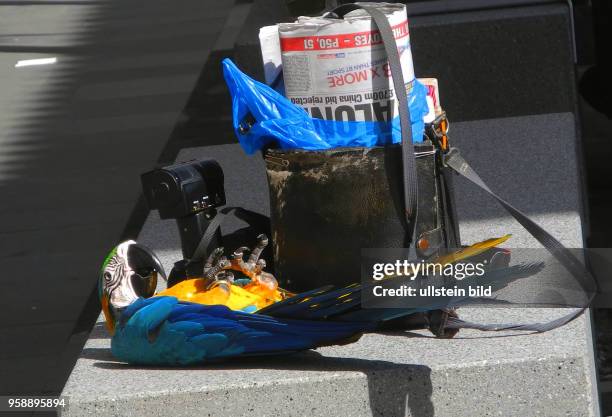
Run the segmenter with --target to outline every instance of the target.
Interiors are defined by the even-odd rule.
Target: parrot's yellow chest
[[[190,302],[207,305],[224,305],[233,310],[243,310],[251,306],[255,306],[257,311],[258,310],[283,299],[282,293],[277,290],[270,290],[254,284],[248,284],[243,287],[231,284],[228,289],[221,286],[216,286],[210,287],[207,280],[200,278],[196,278],[183,281],[155,295],[158,296],[173,296],[182,301]]]

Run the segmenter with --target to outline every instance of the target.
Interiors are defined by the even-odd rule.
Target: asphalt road
[[[99,266],[106,253],[123,237],[137,233],[140,215],[131,216],[135,208],[142,214],[143,205],[137,205],[140,192],[139,174],[149,169],[164,155],[173,155],[181,145],[165,146],[170,139],[174,143],[217,143],[232,140],[228,130],[227,93],[218,85],[220,70],[208,67],[209,57],[223,55],[248,14],[251,4],[208,0],[107,2],[99,1],[0,1],[0,261],[2,265],[0,315],[0,394],[59,394],[98,311],[94,292]],[[207,91],[207,80],[214,80],[214,91]],[[200,127],[206,125],[209,136],[202,136]],[[191,99],[196,84],[198,100]]]

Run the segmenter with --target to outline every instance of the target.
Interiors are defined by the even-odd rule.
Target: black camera
[[[221,206],[225,204],[224,177],[222,169],[215,160],[192,160],[153,170],[149,172],[142,174],[141,178],[145,197],[150,208],[159,210],[161,219],[167,219],[184,217]]]
[[[156,169],[142,174],[141,180],[146,201],[150,209],[159,211],[160,219],[176,219],[179,230],[184,260],[176,263],[169,279],[169,285],[176,283],[185,277],[201,269],[201,260],[190,262],[211,221],[217,214],[216,208],[226,204],[224,185],[224,176],[221,166],[214,160],[192,160]],[[221,246],[221,237],[218,230],[208,244],[205,254],[209,253],[217,247]]]

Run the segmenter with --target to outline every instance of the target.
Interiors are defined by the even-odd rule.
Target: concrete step
[[[328,347],[289,356],[252,358],[185,368],[134,367],[118,362],[110,353],[110,341],[101,323],[95,327],[63,391],[70,399],[69,416],[105,415],[128,416],[242,416],[265,415],[294,416],[493,416],[599,416],[590,316],[586,314],[566,326],[543,334],[525,335],[488,334],[463,330],[452,340],[435,339],[425,331],[367,335],[352,345]],[[582,247],[581,208],[574,117],[568,113],[456,123],[451,128],[453,142],[495,190],[506,196],[569,247]],[[177,159],[216,158],[224,169],[228,203],[267,213],[269,209],[265,171],[260,156],[247,157],[237,144],[183,149]],[[463,243],[469,243],[508,233],[513,235],[506,246],[510,248],[534,248],[538,245],[519,225],[471,185],[457,180],[455,189]],[[156,252],[168,270],[180,256],[180,246],[175,224],[171,221],[162,221],[152,212],[138,239]],[[507,309],[460,309],[461,318],[483,322],[529,322],[544,321],[563,315],[566,310],[513,308]],[[562,150],[555,158],[548,158],[550,146]],[[225,232],[240,226],[231,224]],[[544,137],[548,145],[541,146]]]

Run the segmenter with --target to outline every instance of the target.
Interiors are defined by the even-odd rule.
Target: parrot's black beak
[[[164,269],[158,257],[154,254],[152,250],[145,246],[137,243],[134,243],[129,246],[127,255],[129,266],[135,273],[132,277],[132,286],[139,297],[145,298],[152,297],[155,293],[157,282],[157,276],[160,274],[165,281],[167,279]]]

